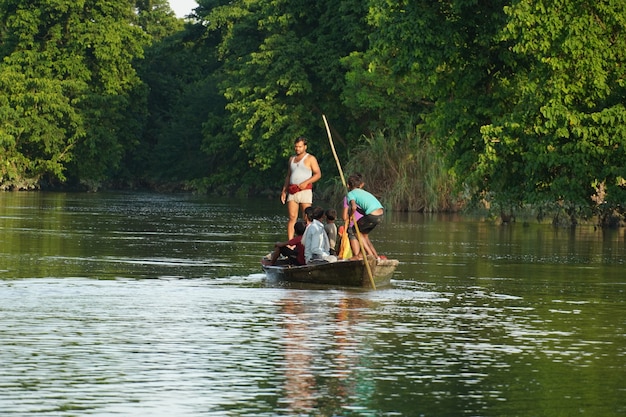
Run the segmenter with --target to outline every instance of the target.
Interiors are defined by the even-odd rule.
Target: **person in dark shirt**
[[[299,221],[295,223],[294,228],[295,236],[290,240],[282,242],[276,242],[271,256],[269,260],[269,265],[275,265],[280,255],[282,255],[286,257],[290,265],[304,265],[305,263],[304,247],[302,243],[302,239],[306,226],[304,222]]]

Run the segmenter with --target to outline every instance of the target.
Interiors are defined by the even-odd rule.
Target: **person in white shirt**
[[[330,254],[330,247],[328,237],[324,229],[324,225],[320,220],[324,215],[324,209],[318,206],[313,207],[309,207],[305,209],[305,217],[309,222],[302,239],[304,247],[305,260],[307,264],[318,262],[333,262],[337,261],[336,256]]]

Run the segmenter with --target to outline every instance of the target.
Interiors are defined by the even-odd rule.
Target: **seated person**
[[[295,223],[294,227],[295,237],[289,240],[282,242],[276,242],[269,263],[271,265],[275,265],[277,260],[280,255],[287,257],[287,260],[290,265],[305,265],[305,251],[302,242],[303,235],[306,229],[305,222],[299,221]]]
[[[329,240],[330,249],[329,251],[331,255],[336,255],[336,250],[338,230],[335,222],[337,215],[337,211],[331,208],[326,210],[325,214],[326,222],[324,226],[326,232]]]
[[[324,212],[323,208],[317,206],[305,209],[305,216],[309,222],[303,237],[303,244],[305,248],[305,259],[307,264],[321,261],[334,262],[338,259],[330,253],[330,246],[328,237],[320,220],[324,216]]]

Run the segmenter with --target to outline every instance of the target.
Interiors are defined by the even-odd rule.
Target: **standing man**
[[[287,205],[289,219],[287,224],[288,240],[293,238],[295,221],[297,221],[299,208],[303,213],[306,208],[311,206],[313,200],[312,185],[321,178],[321,173],[316,157],[307,153],[307,139],[303,137],[298,137],[294,142],[295,156],[290,157],[288,169],[281,195],[281,202]]]

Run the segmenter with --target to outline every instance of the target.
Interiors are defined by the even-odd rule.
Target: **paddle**
[[[376,290],[376,287],[371,270],[369,263],[367,260],[367,256],[360,231],[357,223],[353,218],[353,221],[360,247],[363,255],[363,259],[368,275],[372,288]],[[322,115],[324,121],[332,152],[334,156],[338,169],[342,183],[347,193],[348,190],[346,182],[340,162],[335,149],[330,130],[329,125],[327,121],[325,114]]]

